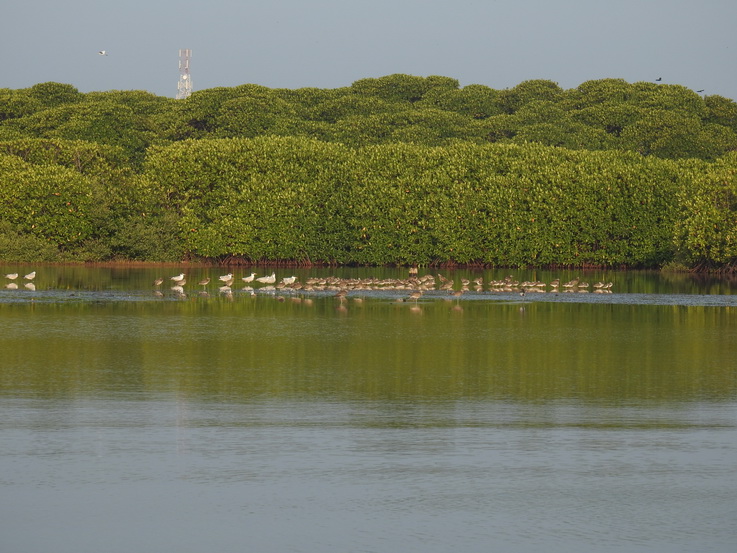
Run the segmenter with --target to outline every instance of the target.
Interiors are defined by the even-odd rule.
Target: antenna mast
[[[179,72],[178,91],[175,99],[185,99],[189,97],[192,92],[192,82],[190,72],[190,67],[191,49],[179,49]]]

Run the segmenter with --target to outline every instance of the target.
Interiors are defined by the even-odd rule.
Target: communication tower
[[[189,97],[192,92],[192,82],[190,72],[191,49],[179,49],[179,72],[180,74],[178,84],[178,91],[175,99],[185,99]]]

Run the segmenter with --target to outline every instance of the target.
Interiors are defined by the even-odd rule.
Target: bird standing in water
[[[266,276],[255,279],[260,283],[267,284],[271,284],[275,283],[276,279],[275,273],[273,273],[269,276]]]
[[[422,295],[422,291],[421,290],[418,290],[411,292],[408,298],[410,300],[414,300],[415,304],[419,300]]]

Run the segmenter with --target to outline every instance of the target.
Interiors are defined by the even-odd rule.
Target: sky
[[[591,79],[622,78],[629,82],[660,80],[737,100],[737,4],[736,0],[404,0],[50,0],[4,1],[2,9],[3,28],[0,34],[0,88],[17,89],[51,81],[75,85],[81,92],[117,90],[145,90],[161,96],[175,97],[179,78],[178,49],[192,49],[191,74],[194,90],[251,83],[273,88],[341,88],[359,79],[400,73],[420,76],[439,75],[457,79],[461,86],[478,83],[496,89],[510,88],[528,79],[548,79],[569,90]]]

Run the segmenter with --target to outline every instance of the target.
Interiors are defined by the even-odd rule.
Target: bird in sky
[[[662,81],[662,77],[658,77],[656,80],[655,78],[656,82]]]
[[[107,56],[108,54],[106,50],[102,50],[97,53],[102,56]]]
[[[704,89],[700,89],[702,90],[698,90],[695,92],[700,93],[704,92]]]

